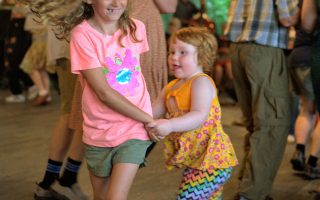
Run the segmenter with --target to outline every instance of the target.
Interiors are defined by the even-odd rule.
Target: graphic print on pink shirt
[[[126,49],[125,54],[123,59],[122,59],[120,54],[116,53],[114,60],[112,58],[108,57],[106,59],[106,64],[107,68],[103,68],[103,72],[104,72],[108,82],[111,87],[123,95],[127,95],[129,93],[130,95],[134,95],[134,91],[139,85],[137,78],[141,70],[139,65],[138,67],[138,63],[137,58],[133,57],[130,49]]]

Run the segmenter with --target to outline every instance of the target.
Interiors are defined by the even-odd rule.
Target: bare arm
[[[281,25],[285,27],[289,27],[293,26],[298,22],[299,18],[299,12],[296,12],[298,13],[293,16],[288,18],[280,18],[279,20]]]
[[[314,29],[316,24],[317,18],[317,6],[315,0],[304,0],[302,5],[301,20],[301,25],[304,30],[309,33],[311,33]]]
[[[162,136],[166,136],[172,132],[179,132],[192,130],[198,128],[206,119],[209,113],[211,105],[212,98],[216,95],[216,91],[214,90],[211,82],[208,78],[204,77],[200,77],[193,81],[192,85],[191,98],[191,108],[189,112],[182,116],[174,118],[168,120],[164,119],[157,120],[153,122],[148,124],[148,127],[151,127],[155,129],[158,135]]]
[[[160,12],[164,14],[165,13],[174,13],[176,10],[177,4],[177,0],[153,0],[154,2],[157,6]]]
[[[152,105],[153,115],[154,119],[157,119],[163,117],[166,112],[165,101],[165,90],[163,89],[160,94],[157,98],[155,102]]]
[[[152,122],[153,120],[151,116],[140,109],[133,104],[120,94],[113,89],[108,85],[101,69],[102,68],[96,68],[94,69],[85,70],[81,71],[81,72],[86,80],[97,96],[104,104],[115,111],[128,117],[141,122],[146,123]]]
[[[295,25],[299,20],[300,14],[299,10],[300,10],[298,5],[297,2],[292,1],[292,2],[289,0],[279,0],[277,1],[276,2],[276,12],[278,13],[279,19],[278,19],[281,25],[285,27],[290,27]]]

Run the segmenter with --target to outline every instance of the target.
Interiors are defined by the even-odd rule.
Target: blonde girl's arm
[[[304,30],[309,33],[313,32],[314,29],[316,24],[317,18],[317,8],[316,1],[314,0],[304,0],[302,5],[301,18],[301,25]]]
[[[82,70],[81,72],[84,77],[99,99],[107,106],[117,112],[128,117],[140,122],[147,123],[153,121],[153,118],[148,114],[137,107],[116,91],[109,86],[104,76],[101,68],[93,68],[95,69]]]
[[[148,126],[152,128],[156,131],[158,135],[162,136],[166,136],[172,132],[182,132],[192,130],[198,128],[202,124],[203,124],[207,117],[210,111],[212,99],[216,96],[216,92],[210,80],[206,77],[201,76],[195,79],[192,84],[191,89],[191,108],[189,112],[182,116],[176,118],[172,118],[168,120],[166,119],[160,119],[148,124]]]
[[[153,115],[154,119],[157,119],[163,117],[166,112],[165,99],[165,89],[163,89],[160,94],[157,98],[152,105]]]
[[[175,0],[153,0],[156,5],[161,13],[163,14],[168,13],[174,13],[176,11],[177,3],[179,1]]]

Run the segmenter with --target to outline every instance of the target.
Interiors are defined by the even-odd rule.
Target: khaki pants
[[[245,154],[240,175],[241,179],[239,194],[251,200],[264,200],[266,196],[270,193],[273,181],[282,160],[286,144],[286,139],[289,131],[290,111],[290,104],[288,80],[288,74],[284,55],[281,49],[259,45],[251,43],[236,43],[231,45],[230,49],[233,68],[234,83],[236,91],[243,114],[246,120],[248,133],[245,143]]]
[[[61,104],[60,109],[61,114],[70,114],[71,109],[71,105],[74,92],[74,90],[76,82],[76,75],[72,74],[71,71],[70,61],[67,59],[58,59],[57,62],[56,72],[57,72],[59,84],[60,94],[60,100]]]

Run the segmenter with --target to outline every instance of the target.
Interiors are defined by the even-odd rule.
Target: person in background
[[[11,18],[9,22],[7,35],[5,36],[4,43],[4,59],[5,75],[7,75],[9,88],[11,94],[5,98],[5,103],[22,103],[26,101],[26,98],[24,94],[24,90],[28,88],[28,94],[27,99],[32,99],[37,93],[36,87],[32,86],[34,85],[32,81],[28,75],[19,68],[20,64],[26,52],[31,44],[31,34],[24,30],[25,17],[28,10],[26,6],[20,3],[16,3],[13,8],[11,14]]]
[[[317,112],[318,118],[319,120],[320,106],[320,55],[320,0],[304,0],[302,4],[301,22],[301,26],[303,30],[307,33],[312,34],[313,38],[312,45],[311,74],[311,77]],[[311,146],[310,147],[310,156],[308,160],[308,164],[305,170],[306,174],[316,174],[315,178],[320,178],[319,173],[318,159],[319,155],[320,145],[320,124],[318,121],[315,127],[314,127]],[[319,186],[315,188],[316,193],[320,193],[320,188]]]
[[[38,90],[38,94],[36,98],[31,104],[35,106],[45,105],[51,101],[50,90],[50,81],[49,77],[48,72],[55,73],[54,67],[47,64],[47,54],[46,50],[47,46],[47,25],[44,23],[37,22],[37,18],[31,11],[27,14],[24,29],[32,34],[32,43],[25,55],[20,65],[20,67],[24,72],[28,74],[34,83]]]
[[[299,95],[300,103],[300,111],[295,123],[295,128],[296,150],[291,161],[292,166],[294,170],[303,171],[308,179],[320,178],[320,170],[317,164],[318,158],[320,132],[318,127],[317,129],[318,123],[314,129],[314,118],[316,113],[315,109],[315,99],[311,77],[311,68],[313,36],[311,32],[306,32],[299,24],[296,28],[296,38],[294,47],[289,57],[289,67],[291,74],[293,88],[296,94]],[[310,138],[309,135],[312,129],[313,129],[312,133],[309,156],[306,164],[306,145]]]
[[[85,200],[88,199],[79,186],[77,178],[84,155],[84,146],[82,142],[82,128],[76,130],[69,128],[69,122],[71,111],[72,113],[71,106],[76,80],[76,75],[71,74],[71,69],[69,51],[69,45],[67,41],[56,37],[54,31],[56,27],[48,25],[47,34],[47,48],[45,48],[47,65],[54,66],[58,76],[60,95],[60,115],[52,134],[47,165],[42,180],[37,185],[34,192],[34,199],[37,200],[56,199],[57,197],[62,198],[81,200]],[[48,8],[52,9],[52,1],[33,0],[31,1],[25,1],[36,14],[38,16],[49,24],[54,23],[47,18],[59,8],[59,4],[54,4],[58,7],[48,12]],[[65,158],[66,160],[64,172],[60,174]]]
[[[238,0],[231,0],[229,12],[225,33],[231,42],[230,49],[230,53],[233,69],[234,84],[239,104],[246,121],[246,126],[248,133],[245,139],[245,154],[239,176],[241,182],[235,199],[245,200],[249,199],[259,200],[270,199],[270,194],[273,182],[282,159],[286,145],[290,119],[290,108],[289,81],[286,60],[283,50],[288,47],[289,28],[297,23],[299,16],[298,0],[254,0],[250,1]]]
[[[189,22],[195,14],[199,12],[198,8],[194,5],[194,3],[189,0],[178,0],[178,2],[177,6],[176,11],[173,16],[179,19],[180,19],[181,23],[183,27],[187,27],[189,24]]]

